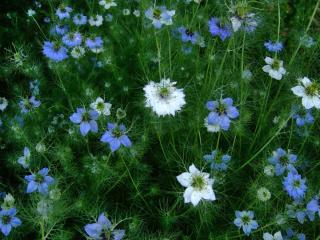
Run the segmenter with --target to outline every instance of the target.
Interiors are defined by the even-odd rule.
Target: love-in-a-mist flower
[[[100,36],[96,36],[98,37],[88,38],[86,39],[85,43],[88,48],[93,52],[95,53],[99,53],[103,51],[103,41],[101,37]]]
[[[277,42],[273,42],[270,40],[266,42],[265,41],[264,45],[266,49],[270,52],[274,52],[278,53],[279,52],[283,49],[283,45],[282,42],[276,41]]]
[[[197,206],[199,202],[203,199],[207,201],[212,201],[216,200],[215,194],[214,194],[212,186],[214,182],[214,179],[211,179],[209,173],[203,172],[197,169],[193,163],[190,167],[189,165],[189,171],[181,174],[176,177],[179,183],[184,187],[186,187],[186,189],[183,196],[184,198],[184,203],[188,203],[192,202],[193,206]]]
[[[191,42],[193,44],[197,44],[199,41],[201,37],[200,37],[199,33],[195,32],[190,29],[183,26],[177,29],[178,33],[182,34],[181,35],[181,38],[182,42]]]
[[[7,210],[6,209],[2,209],[0,212],[0,228],[2,233],[6,236],[8,236],[13,228],[15,228],[21,225],[21,220],[17,217],[16,216],[16,208],[12,208]]]
[[[92,103],[91,102],[90,107],[95,110],[100,114],[102,115],[109,116],[110,114],[110,110],[112,106],[113,105],[109,103],[104,101],[105,100],[100,97],[99,97],[95,100],[96,101]]]
[[[264,233],[263,236],[263,240],[283,240],[283,238],[281,232],[282,231],[279,231],[274,234],[268,233]]]
[[[234,221],[234,223],[240,230],[242,227],[243,232],[248,236],[250,235],[251,231],[257,229],[259,226],[257,222],[258,221],[253,220],[254,216],[254,212],[252,211],[237,211],[235,212],[236,218]]]
[[[248,32],[251,32],[255,30],[258,24],[258,21],[255,13],[250,12],[250,7],[246,1],[237,1],[237,3],[231,6],[230,10],[229,10],[231,14],[230,20],[232,24],[233,31],[236,32],[240,30],[241,29],[243,29]]]
[[[103,213],[99,215],[97,222],[85,225],[84,229],[88,236],[93,239],[96,240],[110,239],[111,240],[122,240],[125,235],[125,230],[116,230],[109,219]],[[105,237],[110,236],[107,238]]]
[[[82,14],[77,14],[73,16],[73,23],[76,25],[80,25],[78,26],[85,25],[87,22],[87,16],[86,16]]]
[[[22,113],[24,114],[29,112],[34,108],[38,108],[41,104],[41,102],[34,97],[36,96],[32,96],[28,99],[23,99],[19,101],[19,105],[21,112]]]
[[[103,134],[100,140],[101,142],[108,143],[112,152],[113,152],[119,149],[121,146],[122,145],[128,148],[132,146],[132,143],[128,136],[126,134],[127,131],[125,126],[122,124],[118,125],[113,123],[108,123],[107,127],[107,131]]]
[[[84,47],[80,46],[75,46],[77,47],[72,48],[71,52],[71,56],[76,59],[78,59],[82,57],[83,55],[84,57],[85,51]]]
[[[313,221],[315,217],[315,213],[316,215],[317,213],[320,218],[320,199],[319,195],[316,195],[315,197],[308,202],[306,208],[309,213],[310,213],[309,217],[311,221]]]
[[[62,36],[62,35],[66,34],[69,30],[70,29],[68,25],[59,25],[59,24],[55,26],[54,29],[55,33]]]
[[[48,41],[45,41],[43,45],[42,53],[47,57],[52,60],[58,62],[62,61],[67,58],[68,58],[67,50],[68,49],[64,47],[57,43],[52,42]]]
[[[116,4],[115,0],[100,0],[99,3],[99,5],[103,6],[105,9],[111,9],[109,8],[113,7],[117,6],[117,2]]]
[[[92,16],[89,18],[89,22],[90,26],[96,26],[98,27],[102,25],[103,23],[103,18],[102,16],[97,14],[98,15]]]
[[[6,98],[2,97],[0,97],[0,111],[4,111],[7,107],[8,106],[8,102]]]
[[[205,127],[206,125],[208,131],[211,132],[218,132],[221,130],[227,131],[230,127],[231,119],[236,119],[239,115],[239,113],[237,109],[233,104],[233,100],[230,98],[225,98],[218,101],[208,101],[206,105],[207,108],[210,112],[207,118],[205,118]]]
[[[162,25],[172,25],[173,21],[172,22],[172,18],[175,14],[175,10],[166,10],[168,9],[164,6],[159,6],[161,7],[156,6],[154,7],[152,7],[145,11],[145,16],[152,21],[153,26],[158,29],[162,27]]]
[[[94,132],[94,133],[98,132],[98,125],[96,121],[98,118],[99,114],[97,111],[93,110],[91,110],[87,111],[86,109],[82,108],[77,108],[76,112],[71,115],[69,119],[74,123],[79,124],[80,124],[80,131],[83,136],[87,135],[90,131]]]
[[[308,77],[304,77],[301,79],[299,79],[299,85],[292,88],[291,89],[294,94],[300,97],[302,97],[302,104],[306,109],[310,109],[314,107],[318,109],[320,109],[320,88],[318,83],[314,82],[312,82]]]
[[[47,195],[49,186],[53,184],[54,183],[54,179],[50,176],[48,174],[49,170],[48,168],[44,168],[35,173],[31,174],[24,177],[28,182],[27,190],[26,191],[27,193],[31,193],[37,191],[42,194],[45,195]]]
[[[264,72],[268,73],[270,77],[277,80],[281,80],[284,74],[286,74],[286,71],[284,67],[283,66],[283,61],[275,58],[266,57],[264,60],[267,65],[266,65],[262,68]]]
[[[306,180],[307,179],[303,179],[299,173],[295,170],[291,170],[288,174],[284,179],[283,184],[284,188],[290,197],[291,197],[295,200],[300,200],[304,198],[307,189]]]
[[[28,147],[25,147],[23,152],[23,156],[20,156],[18,159],[18,163],[24,168],[28,168],[30,164],[30,158],[31,156],[30,151]]]
[[[270,200],[271,196],[271,195],[270,191],[266,188],[264,187],[262,187],[258,189],[257,192],[257,197],[259,200],[264,202]]]
[[[215,170],[222,171],[226,171],[228,167],[229,161],[230,163],[231,156],[227,154],[222,154],[219,150],[215,150],[210,153],[211,154],[204,155],[204,160],[209,163],[211,168]]]
[[[210,32],[212,36],[218,36],[223,41],[227,38],[231,36],[231,28],[230,26],[226,24],[227,25],[222,25],[221,21],[218,19],[213,17],[213,18],[210,19],[208,23],[209,28],[209,32]]]
[[[296,233],[298,232],[292,231],[294,230],[290,228],[286,230],[286,234],[284,234],[284,240],[304,240],[306,239],[305,234],[301,233]]]
[[[62,42],[68,47],[72,47],[79,46],[82,42],[82,35],[80,33],[76,32],[72,33],[69,33],[63,36],[62,38]]]
[[[185,99],[185,95],[182,89],[175,88],[176,82],[173,82],[169,79],[162,79],[159,84],[152,81],[147,84],[143,89],[145,93],[146,101],[146,107],[151,107],[154,112],[159,116],[171,115],[174,116],[176,112],[181,110],[184,105],[186,104]]]
[[[293,154],[289,152],[287,153],[284,149],[280,148],[279,148],[274,151],[273,150],[273,155],[268,159],[269,163],[270,163],[275,166],[275,172],[277,176],[279,176],[283,174],[286,170],[290,172],[293,168],[297,160],[297,155]]]
[[[291,111],[292,117],[292,118],[296,120],[296,125],[299,127],[303,127],[301,126],[313,124],[314,120],[315,120],[312,114],[312,109],[305,109],[301,107],[294,105],[293,106]]]
[[[61,7],[59,7],[56,11],[56,15],[60,20],[65,19],[71,18],[70,17],[70,13],[72,12],[72,8],[68,6],[63,7],[62,5]]]
[[[291,218],[297,219],[300,224],[302,224],[305,222],[307,215],[309,218],[310,219],[314,219],[314,217],[312,214],[312,212],[309,212],[305,207],[302,201],[293,201],[293,203],[292,204],[288,204],[286,205],[287,211],[287,215]]]

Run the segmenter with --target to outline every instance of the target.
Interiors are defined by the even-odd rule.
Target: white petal
[[[211,200],[212,201],[216,200],[216,199],[215,195],[211,186],[208,186],[205,190],[201,191],[201,197],[207,200]]]
[[[241,25],[241,21],[237,20],[239,19],[235,17],[231,17],[231,19],[230,19],[232,23],[232,27],[234,31],[235,32],[236,32],[240,29]]]
[[[302,104],[306,109],[310,109],[314,106],[312,97],[306,96],[305,95],[302,99]]]
[[[262,70],[267,73],[269,73],[270,69],[271,71],[272,69],[270,65],[266,65],[264,66],[263,66]]]
[[[269,233],[264,233],[263,236],[263,240],[273,240],[274,239],[273,236]]]
[[[201,196],[199,192],[197,191],[193,191],[191,195],[191,203],[195,206],[197,206],[201,199]]]
[[[316,96],[313,96],[312,100],[313,102],[314,107],[318,109],[320,108],[320,98]]]
[[[270,70],[269,73],[270,77],[276,79],[277,80],[281,80],[282,76],[282,74],[278,71],[274,70]]]
[[[279,231],[275,233],[274,236],[274,240],[283,240],[283,239],[282,235],[280,231]]]
[[[194,166],[196,165],[193,164],[189,166],[189,172],[192,174],[201,172]]]
[[[185,204],[186,203],[190,203],[191,201],[191,196],[194,191],[193,187],[188,187],[185,191],[183,195],[184,199]]]
[[[292,92],[296,95],[300,97],[302,97],[306,96],[305,92],[305,88],[301,86],[296,86],[292,88],[291,87]]]
[[[312,84],[311,83],[311,82],[309,78],[305,77],[303,77],[300,81],[302,82],[305,87],[306,87]]]
[[[264,59],[267,64],[272,65],[274,61],[272,58],[268,57],[267,57]]]
[[[189,187],[191,185],[192,177],[190,173],[189,172],[185,172],[181,174],[176,177],[178,181],[181,185],[185,187]]]

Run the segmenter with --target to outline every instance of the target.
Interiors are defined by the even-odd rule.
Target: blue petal
[[[113,152],[119,149],[121,144],[119,140],[120,139],[114,138],[109,142],[109,143],[111,151]]]
[[[5,224],[7,225],[1,224],[3,225],[0,225],[2,233],[6,236],[8,236],[9,235],[12,228],[10,224]]]
[[[25,192],[30,193],[31,193],[37,190],[38,186],[38,183],[34,182],[35,181],[30,181],[27,187],[27,191]]]
[[[78,113],[74,113],[68,118],[72,121],[71,122],[78,124],[81,123],[82,119],[82,114]]]
[[[107,217],[106,218],[103,212],[98,218],[98,223],[102,226],[107,229],[110,229],[112,225],[110,221]]]
[[[88,135],[86,134],[90,131],[91,127],[89,123],[87,122],[82,122],[80,125],[80,131],[83,136]]]
[[[119,139],[122,144],[126,147],[131,147],[132,144],[130,140],[127,135],[122,135]]]
[[[97,131],[98,133],[98,126],[96,121],[95,120],[91,120],[90,123],[90,125],[91,131],[96,133]]]
[[[92,224],[87,224],[84,228],[87,234],[91,237],[95,239],[99,239],[101,235],[102,231],[102,226],[100,224],[96,223]]]

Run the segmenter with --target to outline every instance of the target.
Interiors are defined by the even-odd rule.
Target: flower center
[[[35,181],[39,183],[41,183],[45,180],[44,179],[43,175],[37,173],[36,175],[35,173]]]
[[[280,67],[280,61],[276,59],[275,58],[271,66],[272,68],[273,69],[278,70]]]
[[[203,189],[205,185],[205,181],[203,177],[204,176],[198,175],[197,175],[193,177],[192,181],[191,186],[199,190],[202,190]]]
[[[218,112],[221,114],[225,113],[225,109],[226,111],[225,106],[224,104],[220,102],[218,108]]]
[[[118,137],[122,136],[122,133],[118,128],[114,128],[112,132],[112,133],[116,138],[120,138]]]
[[[83,115],[83,119],[84,121],[88,121],[90,118],[90,114],[88,112],[84,112]]]
[[[6,215],[2,217],[2,223],[5,225],[9,224],[11,220],[11,217]]]
[[[159,9],[154,9],[153,12],[153,17],[156,19],[160,19],[161,15],[161,10]]]
[[[289,161],[288,156],[286,155],[282,156],[279,158],[280,163],[285,166],[288,165]]]
[[[313,96],[318,94],[318,89],[319,91],[318,87],[319,88],[317,83],[312,83],[312,84],[307,87],[306,86],[305,92],[306,90],[307,95],[309,95]]]
[[[185,33],[187,33],[185,34],[191,37],[195,34],[189,29],[186,29]]]
[[[99,102],[97,105],[97,108],[99,111],[103,111],[104,109],[104,103],[103,102]]]
[[[168,87],[161,87],[159,91],[159,94],[161,98],[167,98],[169,96],[170,92]]]
[[[249,224],[250,220],[249,216],[246,216],[246,215],[242,217],[242,220],[244,224]]]
[[[299,188],[301,184],[300,181],[296,180],[295,180],[293,184],[295,188]]]

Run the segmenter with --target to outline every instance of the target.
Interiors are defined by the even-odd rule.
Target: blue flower
[[[48,41],[45,41],[43,46],[43,50],[42,51],[45,56],[54,61],[58,62],[68,58],[67,49],[64,47],[59,45],[59,44]]]
[[[177,31],[181,34],[181,38],[182,42],[192,42],[190,43],[194,44],[198,43],[200,36],[197,32],[194,32],[189,29],[188,29],[183,26],[179,28],[178,29]]]
[[[297,156],[293,154],[288,153],[284,150],[282,148],[275,149],[277,150],[273,152],[273,156],[268,159],[269,163],[270,163],[275,166],[275,172],[277,176],[283,175],[282,174],[286,171],[285,170],[291,171],[294,167],[293,167],[297,160]]]
[[[31,157],[30,151],[28,147],[25,147],[23,152],[23,156],[22,156],[18,158],[18,162],[21,166],[22,165],[23,168],[28,168],[30,163],[30,155]]]
[[[160,6],[162,7],[152,7],[145,11],[145,15],[148,19],[152,20],[152,23],[155,28],[159,29],[163,26],[161,25],[172,25],[173,21],[172,22],[172,18],[175,14],[175,10],[166,10],[168,9],[164,6]]]
[[[29,112],[30,111],[34,108],[38,108],[41,104],[41,102],[40,101],[35,99],[35,96],[33,96],[28,99],[23,99],[19,101],[19,104],[21,112],[22,113],[24,114]]]
[[[217,132],[221,130],[221,129],[227,131],[230,127],[231,119],[236,119],[239,115],[239,113],[236,107],[233,106],[233,100],[230,98],[225,98],[218,101],[208,101],[206,105],[207,108],[210,112],[208,116],[205,120],[205,124],[209,132]]]
[[[292,218],[296,218],[300,224],[303,224],[308,216],[310,220],[314,220],[314,214],[303,206],[301,201],[294,201],[292,205],[287,204],[287,212],[288,216]]]
[[[87,16],[86,16],[82,14],[76,14],[75,16],[74,14],[73,21],[75,25],[85,25],[87,22]]]
[[[310,220],[313,221],[315,217],[315,214],[318,213],[319,218],[320,216],[320,197],[318,195],[313,198],[313,199],[308,202],[306,207],[308,212],[312,213],[309,216]]]
[[[283,185],[289,196],[298,201],[302,199],[303,199],[304,196],[307,189],[307,187],[305,183],[307,181],[304,179],[302,179],[301,175],[295,170],[291,170],[285,178],[284,177]]]
[[[231,36],[231,26],[227,25],[225,26],[221,26],[221,23],[219,19],[213,17],[213,18],[210,19],[208,23],[209,27],[209,32],[210,32],[212,36],[219,36],[222,41],[223,41],[227,38]]]
[[[0,212],[0,228],[2,233],[6,236],[8,236],[10,233],[13,227],[17,227],[21,225],[21,220],[17,217],[16,216],[16,208],[12,208],[8,210],[6,210],[2,209]]]
[[[56,34],[61,35],[62,35],[66,34],[69,30],[69,26],[67,25],[56,25],[54,29]]]
[[[304,240],[306,239],[304,234],[302,233],[297,233],[295,232],[290,228],[286,230],[286,235],[283,234],[284,238],[283,236],[283,240],[295,240],[293,239],[300,240]]]
[[[77,108],[76,112],[71,115],[70,118],[70,119],[73,123],[80,124],[80,131],[83,136],[87,135],[89,131],[91,131],[95,133],[98,132],[98,126],[96,121],[98,118],[99,114],[97,111],[93,110],[86,111],[84,108]]]
[[[102,49],[103,45],[103,41],[101,37],[97,36],[99,37],[91,38],[87,38],[85,42],[86,46],[91,50],[94,52],[99,52],[99,49]]]
[[[65,19],[66,17],[66,19],[70,18],[70,12],[72,12],[72,8],[67,6],[65,7],[61,7],[56,10],[56,14],[60,20]]]
[[[132,144],[129,138],[126,134],[126,127],[123,125],[122,124],[118,126],[118,125],[112,123],[108,123],[108,127],[107,125],[108,130],[103,134],[100,140],[101,141],[109,144],[111,151],[113,152],[119,149],[121,145],[125,146],[126,147],[131,147]]]
[[[62,42],[68,47],[72,47],[79,46],[81,44],[82,40],[82,35],[80,33],[76,32],[74,33],[69,33],[63,36],[62,38]]]
[[[112,236],[111,240],[122,240],[125,235],[125,230],[114,230],[111,222],[103,213],[98,217],[98,221],[95,223],[85,225],[84,229],[88,236],[96,240],[104,239],[105,236]]]
[[[54,183],[54,179],[50,176],[48,176],[49,169],[47,168],[43,168],[36,173],[29,175],[28,175],[24,177],[28,182],[27,191],[25,192],[30,193],[37,191],[42,194],[45,195],[47,195],[49,186],[53,184]]]
[[[239,229],[242,228],[243,232],[248,236],[250,235],[251,231],[257,229],[259,225],[258,224],[254,219],[253,221],[254,216],[254,212],[252,211],[237,211],[235,212],[236,218],[234,221],[234,223]]]
[[[299,106],[294,105],[293,107],[292,105],[291,115],[292,113],[292,118],[296,120],[296,125],[299,127],[306,125],[313,124],[314,120],[315,120],[312,114],[312,110],[310,109],[305,109]]]
[[[226,154],[220,154],[218,150],[215,150],[211,152],[212,153],[204,156],[204,160],[210,163],[211,168],[220,171],[226,171],[228,166],[228,164],[231,158],[231,156]]]
[[[278,53],[279,52],[283,49],[283,45],[282,42],[275,42],[273,43],[270,39],[269,41],[264,43],[264,45],[269,52],[274,52]]]

